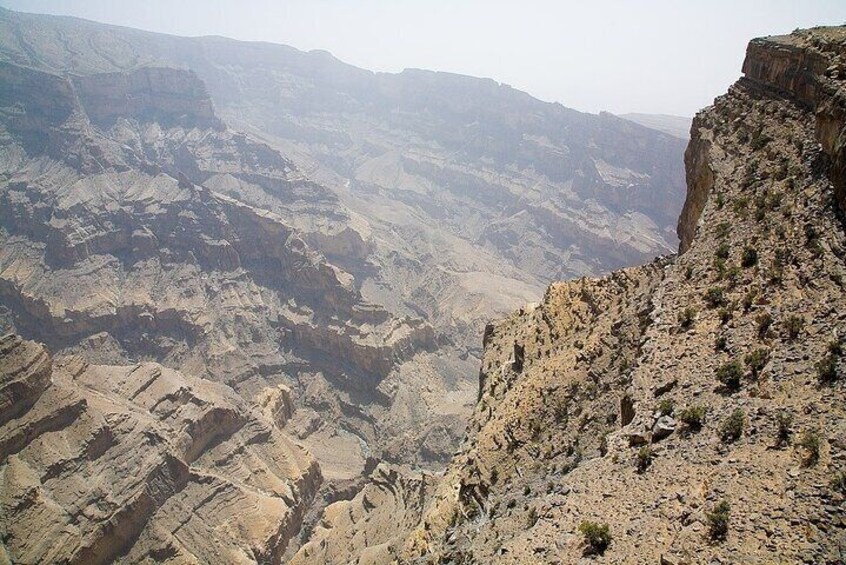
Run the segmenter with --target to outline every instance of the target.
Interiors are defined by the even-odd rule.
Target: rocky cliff
[[[426,444],[426,457],[445,458],[461,425],[456,415],[432,423],[427,405],[407,417],[379,420],[376,416],[394,409],[392,398],[378,388],[387,382],[396,386],[398,366],[437,348],[434,328],[419,317],[398,316],[363,298],[354,276],[325,257],[352,250],[345,261],[366,269],[367,248],[348,211],[329,190],[303,177],[292,162],[250,136],[226,128],[214,114],[207,93],[191,72],[172,69],[143,69],[122,75],[68,77],[3,63],[0,73],[9,86],[0,95],[3,176],[0,189],[0,317],[6,327],[46,344],[52,352],[76,353],[93,362],[123,364],[147,359],[233,387],[248,402],[257,403],[281,384],[291,389],[291,401],[303,409],[287,418],[286,425],[315,451],[330,479],[358,476],[368,456],[390,450],[399,459],[415,461]],[[439,443],[426,438],[447,431]],[[431,378],[428,387],[438,391],[438,380]]]
[[[846,128],[838,109],[845,89],[839,65],[846,48],[846,28],[821,28],[751,42],[744,67],[745,76],[695,118],[687,154],[688,198],[679,225],[682,254],[597,279],[582,279],[551,285],[540,304],[530,305],[486,329],[478,399],[462,449],[450,463],[418,525],[392,556],[399,561],[419,563],[574,563],[586,558],[599,563],[842,563],[846,557],[846,522],[843,511],[846,467],[844,363],[846,240],[842,218],[841,145]]]
[[[416,70],[395,74],[374,73],[346,65],[324,52],[304,53],[289,47],[213,38],[180,38],[66,18],[31,15],[0,9],[0,125],[5,129],[0,214],[3,236],[0,317],[4,327],[97,362],[126,363],[145,358],[232,385],[247,399],[260,398],[265,387],[289,386],[298,409],[288,423],[324,464],[324,475],[346,481],[361,474],[369,457],[439,469],[456,448],[476,394],[473,374],[482,353],[478,338],[486,322],[540,296],[551,279],[594,274],[645,261],[676,247],[673,226],[683,199],[682,141],[608,114],[589,115],[544,102],[493,80]]]
[[[589,115],[544,102],[493,80],[410,69],[398,74],[374,73],[348,65],[321,51],[305,53],[286,46],[234,41],[222,38],[183,38],[154,34],[72,19],[30,15],[0,10],[0,59],[44,70],[79,75],[77,82],[94,85],[102,93],[104,120],[118,111],[136,112],[122,98],[105,93],[123,73],[151,66],[188,68],[205,83],[219,113],[229,123],[280,149],[311,178],[330,188],[354,214],[352,245],[340,245],[332,259],[359,276],[362,295],[400,315],[423,316],[456,345],[450,364],[460,355],[475,357],[462,371],[479,362],[478,336],[486,321],[538,297],[551,280],[606,273],[612,269],[638,264],[676,248],[674,226],[684,195],[682,156],[684,141],[607,114]],[[360,252],[344,263],[342,257],[351,248],[361,251],[358,235],[368,242],[368,267],[363,268]],[[169,120],[179,113],[179,99],[165,89]],[[267,208],[267,202],[242,193],[249,203]],[[147,82],[140,76],[129,87]]]
[[[0,495],[0,563],[202,562],[277,563],[295,533],[322,479],[316,461],[272,423],[257,414],[229,387],[217,385],[150,363],[128,366],[94,366],[75,356],[54,361],[43,346],[9,334],[0,338],[0,397],[18,408],[0,415],[0,458],[3,462]]]

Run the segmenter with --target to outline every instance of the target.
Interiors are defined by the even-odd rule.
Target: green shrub
[[[833,475],[829,482],[830,487],[837,492],[842,494],[846,494],[846,472],[841,471]]]
[[[744,296],[742,303],[743,308],[745,312],[749,311],[753,305],[757,297],[757,289],[750,289]]]
[[[673,400],[669,398],[665,398],[658,404],[657,408],[657,412],[662,416],[668,416],[672,414],[674,410],[674,404]]]
[[[729,288],[734,288],[737,284],[741,278],[742,272],[739,266],[735,265],[731,265],[726,268],[724,273],[724,277],[728,282]]]
[[[679,324],[682,329],[689,329],[693,324],[694,319],[696,312],[694,308],[690,307],[686,307],[680,312],[678,316],[678,320]]]
[[[826,356],[816,364],[816,368],[819,381],[824,384],[829,384],[833,383],[839,379],[839,374],[837,364],[837,356],[829,352]]]
[[[606,550],[612,539],[609,527],[607,523],[600,523],[587,520],[581,522],[578,528],[579,533],[583,534],[585,545],[586,543],[588,553],[596,553],[601,554]]]
[[[678,417],[681,422],[685,424],[690,431],[700,431],[703,425],[707,410],[703,405],[692,405],[684,408],[678,413]]]
[[[756,151],[763,149],[768,143],[772,141],[772,138],[759,130],[759,131],[754,134],[750,142],[752,149]]]
[[[718,257],[715,257],[713,261],[713,267],[716,271],[716,280],[722,280],[726,273],[726,260]]]
[[[731,230],[731,222],[722,222],[716,226],[716,237],[721,239],[726,238],[730,234]],[[726,254],[726,258],[729,256]]]
[[[720,366],[717,370],[716,375],[718,380],[728,389],[734,391],[738,390],[741,385],[741,380],[743,376],[743,370],[740,364],[736,359]]]
[[[728,443],[734,442],[742,436],[745,427],[746,417],[744,411],[739,408],[734,410],[731,414],[721,425],[718,431],[722,441]]]
[[[733,206],[733,210],[736,215],[741,218],[746,218],[747,214],[748,207],[749,201],[747,197],[739,197],[734,201]]]
[[[779,411],[776,416],[777,422],[777,444],[781,446],[789,444],[792,431],[793,418],[792,414],[786,411]]]
[[[716,257],[725,260],[729,258],[730,247],[728,243],[724,242],[719,245],[719,246],[715,254]]]
[[[719,335],[715,340],[715,349],[718,351],[725,351],[727,348],[727,338],[723,335]]]
[[[724,289],[720,287],[712,287],[707,290],[704,296],[704,300],[709,308],[715,308],[720,306],[724,306],[726,303],[724,292]]]
[[[819,243],[819,234],[815,227],[811,224],[806,224],[804,227],[804,232],[806,240],[806,247],[816,247]]]
[[[761,348],[753,351],[745,356],[744,361],[749,368],[754,378],[757,378],[769,360],[769,350]]]
[[[791,315],[784,320],[784,327],[788,337],[791,340],[795,340],[800,334],[804,327],[804,321],[802,317],[797,315]]]
[[[761,340],[765,338],[769,335],[769,330],[773,322],[772,316],[767,312],[761,312],[756,318],[756,323],[758,336]]]
[[[815,465],[819,460],[821,444],[821,438],[819,434],[816,430],[811,429],[804,432],[803,433],[799,440],[798,445],[806,451],[802,461],[803,465],[807,467]]]
[[[784,276],[784,268],[774,263],[770,269],[769,268],[766,274],[767,280],[770,285],[779,285],[783,282]]]
[[[758,255],[757,250],[751,247],[745,247],[742,254],[741,266],[745,268],[749,268],[756,265],[758,261]]]
[[[721,500],[711,511],[706,514],[706,518],[710,537],[714,540],[724,540],[727,536],[730,518],[731,508],[729,503],[725,500]]]
[[[648,468],[651,464],[654,455],[652,450],[650,446],[647,445],[642,447],[638,450],[637,457],[637,462],[636,466],[639,473],[644,473]]]

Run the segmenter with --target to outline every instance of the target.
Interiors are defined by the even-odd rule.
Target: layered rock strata
[[[11,415],[4,410],[0,425],[0,561],[14,563],[196,562],[278,563],[322,480],[316,461],[272,423],[253,411],[233,390],[150,363],[130,366],[95,366],[73,356],[54,361],[42,345],[8,334],[0,338],[0,395],[22,409]]]

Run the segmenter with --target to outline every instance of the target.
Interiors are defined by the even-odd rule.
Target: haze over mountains
[[[842,494],[831,480],[845,468],[842,421],[843,189],[843,28],[819,29],[750,43],[743,78],[685,129],[683,117],[579,113],[486,79],[418,70],[389,75],[350,67],[325,53],[214,37],[180,38],[83,21],[0,10],[0,326],[0,516],[0,562],[371,562],[571,562],[592,551],[576,529],[585,518],[610,523],[615,540],[601,561],[685,563],[701,552],[724,560],[736,555],[835,563],[844,556]],[[724,497],[736,501],[735,528],[724,545],[705,539],[706,511]],[[795,445],[769,445],[782,413],[789,413]],[[817,460],[807,466],[799,432],[817,433]],[[743,411],[741,434],[726,441],[721,425]],[[711,382],[732,362],[741,373],[730,387]],[[704,406],[699,431],[689,427],[682,410]]]
[[[325,53],[215,38],[178,38],[62,18],[2,11],[0,50],[13,91],[5,90],[12,131],[26,154],[12,158],[4,197],[18,205],[6,207],[5,232],[30,250],[37,240],[48,242],[46,250],[34,252],[26,272],[8,259],[1,276],[17,326],[51,345],[112,362],[151,359],[230,384],[251,399],[267,384],[284,382],[294,387],[300,411],[296,425],[314,453],[345,454],[325,464],[324,474],[346,478],[358,476],[368,455],[408,462],[442,461],[452,450],[473,396],[480,332],[487,321],[539,296],[548,280],[609,271],[674,249],[674,224],[682,199],[681,141],[606,114],[592,116],[542,102],[493,81],[424,71],[380,75],[345,65]],[[283,262],[284,277],[292,278],[282,250],[268,252],[269,236],[238,222],[267,213],[278,215],[282,232],[318,254],[313,264],[332,280],[316,284],[311,274],[298,286],[272,280],[265,253]],[[169,253],[188,269],[179,275],[141,260],[188,243],[170,232],[184,217],[194,189],[205,202],[185,230],[204,248]],[[29,163],[35,156],[57,158],[75,170],[46,176]],[[138,328],[137,316],[161,319],[147,338],[123,336],[117,326]],[[16,111],[22,103],[27,116],[41,111],[51,119],[14,128]],[[248,271],[248,286],[231,297],[241,308],[218,303],[221,288],[240,288]],[[86,241],[84,253],[55,249],[79,237]],[[144,290],[133,296],[126,284],[137,276]],[[59,209],[66,236],[53,239]],[[226,215],[220,228],[212,228],[207,214]],[[237,273],[235,282],[207,281],[224,273]],[[50,141],[37,148],[25,145],[29,136]],[[45,329],[74,321],[75,329]],[[69,286],[80,298],[70,303]],[[79,196],[64,195],[70,185]]]
[[[686,140],[690,138],[691,119],[679,116],[660,114],[629,113],[619,115],[621,117],[642,125],[680,138]]]

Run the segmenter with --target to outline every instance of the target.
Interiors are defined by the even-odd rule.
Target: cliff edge
[[[846,491],[846,394],[843,357],[846,237],[843,224],[843,167],[846,28],[820,28],[751,41],[743,68],[745,76],[695,118],[686,157],[688,196],[679,224],[681,255],[599,279],[584,279],[551,285],[542,302],[487,328],[479,398],[463,448],[450,465],[419,525],[409,536],[399,560],[413,562],[574,563],[590,555],[598,563],[842,563],[846,558],[846,522],[842,508]]]

